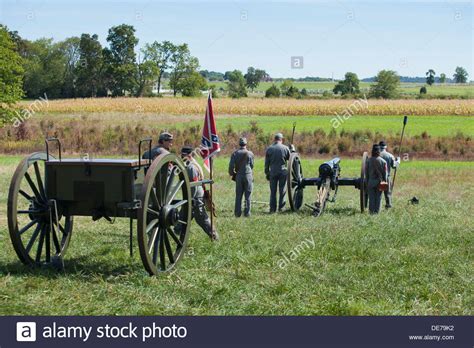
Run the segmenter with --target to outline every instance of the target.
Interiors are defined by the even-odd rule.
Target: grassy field
[[[97,125],[117,126],[130,124],[134,120],[143,126],[164,129],[174,128],[179,129],[184,129],[194,126],[202,127],[203,115],[185,116],[161,116],[148,113],[137,116],[116,112],[96,113],[82,114],[78,113],[64,114],[54,114],[48,113],[35,115],[30,122],[54,122],[56,125],[79,119],[83,123],[91,122]],[[260,116],[256,117],[244,115],[217,115],[216,120],[217,128],[222,132],[230,127],[237,132],[248,131],[254,123],[265,132],[273,133],[277,131],[283,131],[289,135],[295,122],[297,126],[296,132],[306,131],[311,132],[317,129],[321,129],[328,133],[333,129],[331,121],[335,116]],[[405,135],[410,136],[421,135],[424,131],[431,136],[453,136],[460,132],[467,135],[474,134],[474,117],[454,116],[410,116]],[[338,133],[343,130],[349,130],[353,131],[369,129],[374,132],[378,132],[388,135],[400,133],[403,117],[398,115],[379,116],[363,115],[357,115],[348,119],[336,129]]]
[[[144,271],[136,249],[132,260],[128,255],[128,221],[117,221],[114,227],[103,221],[92,223],[89,218],[76,218],[70,249],[65,258],[65,272],[60,274],[48,269],[30,271],[20,264],[11,246],[6,225],[6,203],[9,180],[20,158],[4,156],[0,158],[0,208],[2,221],[0,232],[0,315],[38,315],[42,314],[73,315],[107,314],[126,315],[234,315],[471,315],[474,302],[472,288],[473,274],[473,251],[472,218],[474,167],[473,162],[405,162],[397,177],[394,208],[375,217],[358,213],[358,191],[352,188],[341,188],[337,202],[329,205],[328,211],[316,220],[308,212],[267,215],[267,205],[255,203],[252,218],[233,218],[233,184],[226,175],[227,158],[218,157],[216,163],[216,202],[221,240],[212,244],[193,222],[188,252],[175,273],[159,278],[150,278]],[[253,200],[265,202],[268,198],[268,186],[262,174],[262,159],[257,159]],[[342,160],[342,174],[349,177],[358,175],[360,163],[358,159]],[[320,161],[303,161],[306,176],[314,175]],[[282,267],[283,261],[299,246],[301,251],[295,259]],[[315,190],[310,187],[305,190],[306,202],[311,202]],[[421,200],[419,205],[409,205],[407,200],[416,195]],[[304,240],[309,247],[301,247]]]
[[[418,95],[421,87],[426,85],[428,93],[428,95],[439,96],[463,96],[471,98],[474,97],[474,84],[469,84],[460,85],[452,84],[435,84],[430,86],[420,83],[401,83],[398,90],[400,94],[414,95]],[[306,88],[310,93],[321,94],[325,91],[332,92],[336,82],[325,81],[323,82],[294,82],[294,85],[300,89]],[[261,93],[262,93],[271,86],[273,82],[261,82],[255,91]],[[368,91],[372,83],[362,82],[360,84],[361,91]],[[225,88],[227,83],[223,81],[221,82],[209,82],[210,85],[214,84],[218,88]],[[282,84],[282,82],[275,82],[278,86]]]

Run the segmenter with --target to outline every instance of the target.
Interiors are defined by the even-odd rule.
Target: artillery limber
[[[361,165],[360,177],[354,178],[340,178],[341,168],[341,160],[337,157],[320,165],[317,177],[304,178],[303,174],[303,170],[299,154],[292,151],[288,164],[287,188],[290,207],[292,211],[296,211],[300,210],[304,202],[304,189],[308,186],[317,186],[314,204],[304,204],[312,209],[314,217],[322,214],[328,202],[335,202],[339,186],[351,186],[359,190],[360,207],[361,213],[366,209],[368,197],[366,179],[367,175],[366,170],[366,163],[368,159],[367,151],[363,153]],[[330,197],[331,191],[333,191],[332,197]]]
[[[170,271],[182,258],[188,239],[192,210],[191,187],[204,184],[209,181],[190,182],[184,163],[175,155],[170,153],[162,154],[152,161],[142,159],[142,143],[148,144],[148,150],[151,150],[151,139],[140,140],[138,147],[138,159],[63,159],[61,153],[61,144],[58,139],[50,138],[46,140],[46,152],[33,153],[22,160],[14,173],[9,190],[8,203],[8,222],[10,237],[14,248],[19,258],[24,264],[33,266],[53,263],[63,258],[71,239],[74,216],[90,216],[94,221],[103,218],[113,223],[116,218],[128,218],[130,222],[130,233],[129,248],[132,256],[134,220],[137,220],[137,238],[141,259],[146,270],[152,275]],[[57,144],[59,154],[58,158],[54,158],[49,152],[48,144],[53,141]],[[182,224],[179,233],[175,233],[175,226]]]

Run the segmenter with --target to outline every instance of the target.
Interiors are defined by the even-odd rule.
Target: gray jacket
[[[201,172],[197,167],[198,164],[190,161],[187,165],[186,169],[189,177],[189,180],[192,182],[199,181],[203,179],[201,176]],[[201,186],[192,187],[191,190],[191,194],[193,199],[202,199],[204,196],[204,190],[202,186],[200,185]]]
[[[265,162],[265,175],[275,176],[287,173],[287,162],[290,156],[290,151],[287,146],[276,142],[269,146],[266,151]]]
[[[368,161],[367,160],[366,170],[368,182],[368,187],[373,188],[377,186],[382,181],[387,181],[387,163],[383,158],[379,157],[370,157]]]
[[[254,167],[254,155],[251,151],[241,148],[232,153],[229,164],[228,171],[231,176],[235,173],[238,175],[251,175]],[[243,157],[247,157],[246,159]]]
[[[392,168],[396,168],[397,164],[396,166],[395,158],[391,153],[385,150],[381,152],[380,157],[384,159],[386,161],[387,165],[387,175],[390,176],[390,173]]]
[[[142,158],[144,159],[148,159],[153,160],[158,156],[164,153],[168,153],[170,152],[163,147],[159,146],[158,146],[151,149],[151,155],[148,150],[143,154]]]

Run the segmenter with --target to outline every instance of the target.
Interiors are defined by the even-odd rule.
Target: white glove
[[[399,166],[401,162],[400,157],[396,157],[395,163],[395,167],[398,167]]]

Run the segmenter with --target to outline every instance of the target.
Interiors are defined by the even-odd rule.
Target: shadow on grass
[[[323,214],[334,215],[338,215],[351,216],[356,215],[359,211],[360,213],[360,209],[356,209],[348,207],[334,207],[336,208],[331,208],[328,210],[323,212]]]
[[[92,260],[90,256],[85,255],[78,257],[64,260],[64,268],[59,269],[50,264],[44,264],[40,266],[28,266],[18,261],[7,263],[0,263],[0,275],[4,277],[5,275],[43,277],[53,279],[70,276],[78,276],[85,280],[97,281],[98,278],[109,281],[115,277],[129,275],[136,272],[141,272],[146,273],[143,268],[139,268],[134,258],[130,258],[130,261],[121,265],[116,265],[110,262],[105,263]]]

